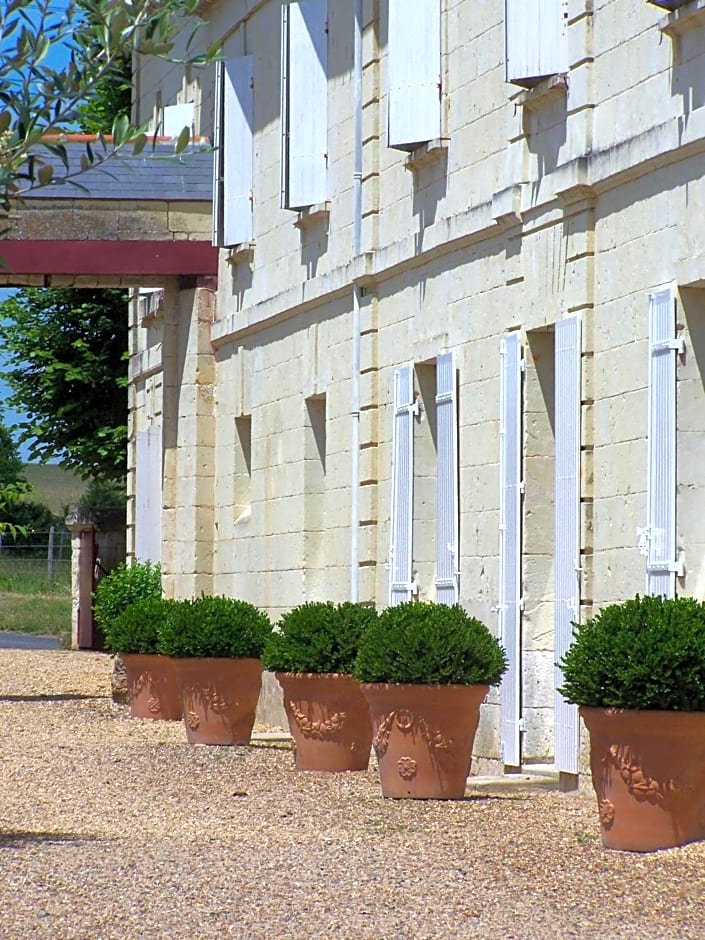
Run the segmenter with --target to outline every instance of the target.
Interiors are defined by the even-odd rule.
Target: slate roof
[[[175,156],[173,141],[157,142],[153,149],[150,141],[141,154],[135,157],[128,153],[110,158],[103,168],[93,168],[81,174],[76,180],[87,192],[69,182],[57,182],[24,193],[24,199],[83,199],[108,200],[211,201],[213,182],[213,154],[207,145],[192,144],[190,150]],[[71,171],[80,167],[80,158],[86,151],[85,139],[80,141],[69,140],[66,144]],[[60,159],[45,148],[41,148],[41,158],[55,166],[58,175],[66,172]],[[103,152],[101,144],[92,142],[93,153],[97,159]]]

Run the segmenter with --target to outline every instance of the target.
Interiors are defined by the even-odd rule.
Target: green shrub
[[[330,602],[309,602],[295,608],[283,615],[278,624],[279,630],[270,636],[262,658],[266,669],[283,672],[324,674],[328,673],[351,674],[361,636],[377,616],[374,608],[348,602],[336,606]]]
[[[593,618],[577,626],[573,643],[559,664],[563,671],[563,684],[560,690],[568,701],[585,706],[684,711],[705,711],[705,605],[691,598],[664,599],[660,597],[637,597],[605,608]]]
[[[176,657],[259,658],[273,629],[267,615],[246,601],[221,597],[202,597],[197,599],[176,602],[171,608],[160,634],[158,648],[160,653]]]
[[[170,609],[177,602],[157,597],[152,597],[140,600],[129,606],[106,626],[104,634],[106,648],[117,653],[153,654],[158,652],[158,636],[167,618]]]
[[[138,600],[161,597],[161,568],[159,564],[147,562],[128,565],[122,563],[97,583],[93,608],[96,624],[106,633],[117,616]]]
[[[353,673],[361,682],[376,683],[453,684],[498,684],[507,666],[505,653],[497,640],[483,623],[471,617],[459,606],[409,602],[383,610],[362,637]]]

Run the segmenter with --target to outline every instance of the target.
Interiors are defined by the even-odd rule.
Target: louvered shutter
[[[388,49],[388,146],[407,148],[440,137],[440,107],[441,37],[440,0],[389,0]]]
[[[675,313],[675,299],[671,290],[667,289],[650,295],[649,335],[648,446],[647,539],[647,594],[675,597],[676,547],[676,359],[679,344],[676,338]]]
[[[579,318],[571,317],[555,323],[555,554],[554,623],[554,661],[558,663],[572,643],[574,624],[579,621],[581,584],[580,489],[581,327]],[[578,774],[579,740],[579,719],[577,705],[569,704],[556,690],[554,726],[556,767],[561,772]],[[555,689],[563,683],[562,670],[555,666]]]
[[[158,562],[161,557],[162,452],[162,435],[160,426],[153,426],[145,431],[137,432],[136,439],[135,534],[135,553],[137,560]]]
[[[222,220],[222,246],[232,246],[252,241],[253,235],[252,209],[254,124],[253,56],[244,56],[225,61],[221,70],[222,110],[220,123],[216,125],[216,173],[220,170],[221,184],[216,186],[216,195],[220,197],[221,209],[214,207],[216,212],[220,211]]]
[[[389,565],[390,579],[389,602],[391,606],[410,600],[414,592],[412,580],[413,471],[413,422],[417,407],[414,400],[413,377],[413,365],[408,365],[394,372],[394,406],[392,452],[392,480]]]
[[[501,641],[507,654],[508,668],[503,678],[500,691],[501,713],[501,759],[505,765],[519,766],[521,762],[520,731],[521,699],[521,659],[520,636],[522,599],[521,594],[521,519],[522,487],[521,471],[522,459],[521,373],[523,368],[519,333],[511,333],[503,337],[501,358],[500,445],[500,590],[499,605]]]
[[[569,68],[567,37],[567,0],[505,0],[505,25],[506,81],[521,84],[530,84],[543,77],[567,72]]]
[[[437,356],[436,364],[437,462],[437,547],[436,602],[452,605],[458,602],[458,552],[459,540],[457,408],[456,375],[452,352]]]
[[[287,46],[286,55],[288,66],[285,74],[286,88],[283,98],[286,110],[283,116],[286,126],[284,161],[286,165],[284,205],[288,208],[299,208],[326,201],[328,195],[327,188],[328,114],[327,106],[328,88],[327,0],[303,0],[289,4],[284,20],[283,41]]]
[[[188,127],[191,134],[193,134],[194,114],[194,104],[191,102],[171,105],[163,107],[162,123],[161,134],[166,137],[177,138],[181,133],[185,127]]]

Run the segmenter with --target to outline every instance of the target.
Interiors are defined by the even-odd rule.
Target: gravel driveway
[[[245,748],[190,748],[179,724],[131,720],[109,697],[110,658],[100,654],[51,651],[0,650],[0,937],[99,940],[200,940],[204,938],[332,938],[423,940],[427,938],[640,938],[704,938],[705,930],[705,843],[648,855],[607,852],[600,847],[592,798],[537,791],[471,792],[458,803],[383,801],[374,772],[340,775],[295,773],[290,750],[260,744]]]

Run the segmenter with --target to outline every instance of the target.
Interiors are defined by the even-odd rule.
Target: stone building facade
[[[224,57],[216,75],[150,63],[140,71],[137,118],[191,120],[195,134],[216,135],[213,239],[221,247],[218,278],[169,283],[157,299],[141,294],[133,303],[132,552],[162,559],[169,592],[186,597],[204,591],[243,597],[276,615],[308,599],[357,599],[382,606],[413,598],[457,601],[500,635],[510,655],[511,671],[483,707],[474,765],[481,770],[549,763],[571,782],[584,765],[576,711],[560,699],[555,662],[570,639],[572,622],[637,592],[705,594],[705,543],[698,512],[705,494],[701,454],[705,421],[705,1],[563,0],[208,0],[203,41],[224,40]]]

